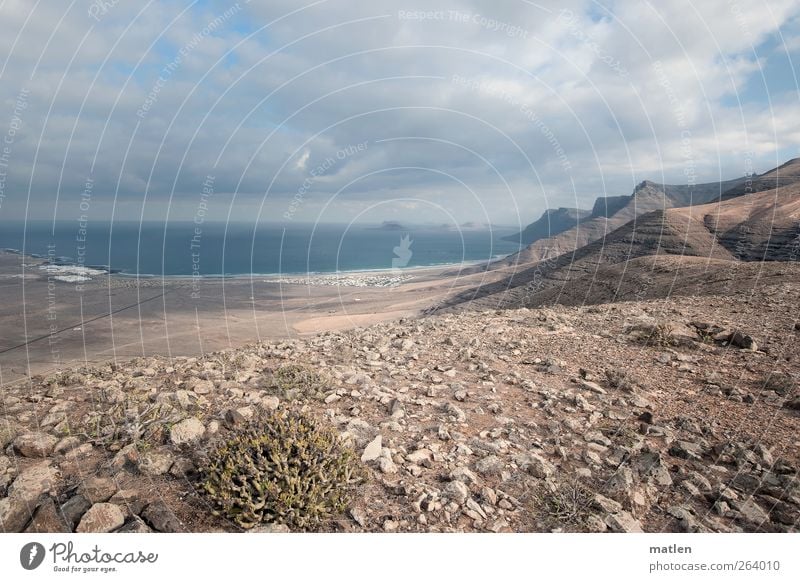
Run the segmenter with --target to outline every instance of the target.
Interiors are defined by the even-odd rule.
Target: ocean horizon
[[[521,245],[502,239],[519,231],[513,227],[469,228],[460,229],[423,225],[375,224],[243,223],[143,222],[30,221],[26,222],[0,222],[0,248],[50,260],[57,264],[102,268],[124,275],[176,277],[203,277],[325,274],[357,271],[408,270],[443,265],[487,262],[516,252]]]

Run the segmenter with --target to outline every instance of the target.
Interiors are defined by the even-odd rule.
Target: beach
[[[332,274],[213,277],[142,277],[48,267],[45,259],[0,251],[0,284],[4,299],[0,311],[0,325],[4,331],[0,340],[0,384],[20,381],[32,375],[51,372],[61,368],[156,355],[164,357],[194,356],[259,341],[301,337],[329,331],[368,326],[379,322],[414,316],[452,292],[473,286],[484,274],[460,275],[462,269],[474,273],[474,265],[446,265],[405,270],[359,271]]]

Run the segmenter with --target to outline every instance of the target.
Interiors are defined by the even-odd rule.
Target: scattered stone
[[[443,495],[446,500],[451,501],[459,505],[463,505],[469,497],[469,489],[462,481],[450,481],[445,487],[443,491]]]
[[[31,522],[25,530],[26,533],[68,533],[72,532],[72,528],[67,525],[63,517],[60,513],[52,497],[48,496],[45,500],[41,502]]]
[[[125,521],[124,515],[120,508],[116,505],[111,503],[98,503],[91,506],[81,519],[76,530],[79,533],[105,533],[110,532],[122,526]]]
[[[390,456],[382,456],[379,460],[379,467],[382,473],[387,474],[393,474],[397,473],[398,469],[396,465],[393,461]]]
[[[74,495],[61,505],[60,510],[61,515],[68,527],[69,531],[74,531],[81,518],[92,505],[86,498],[81,495]]]
[[[15,439],[17,435],[17,431],[11,424],[4,420],[0,420],[0,450],[4,449]]]
[[[186,457],[178,457],[172,464],[169,470],[169,474],[177,478],[191,478],[197,475],[197,469],[193,461]]]
[[[621,512],[608,515],[605,520],[606,523],[612,531],[626,533],[643,533],[642,524],[637,520],[627,511],[621,511]]]
[[[205,433],[205,428],[202,422],[198,418],[191,417],[181,421],[172,427],[170,434],[170,440],[173,445],[180,445],[194,443],[203,437]]]
[[[78,493],[87,499],[91,504],[95,504],[107,501],[116,493],[117,487],[115,483],[112,479],[95,476],[88,478],[82,482],[78,489]]]
[[[734,331],[727,339],[728,343],[732,345],[740,348],[754,351],[758,351],[758,346],[754,338],[739,331]]]
[[[275,396],[266,396],[261,399],[260,404],[262,409],[266,411],[274,411],[279,407],[280,403],[279,399]]]
[[[22,471],[9,487],[7,497],[0,499],[0,532],[12,533],[22,531],[33,515],[38,505],[38,499],[43,493],[52,491],[56,486],[59,472],[46,461],[30,467]]]
[[[670,455],[684,459],[688,459],[701,460],[703,452],[702,448],[700,445],[686,441],[677,441],[670,447],[669,451]]]
[[[382,447],[382,436],[379,434],[365,447],[361,457],[361,462],[367,462],[376,460],[381,457]]]
[[[450,479],[454,481],[460,481],[467,484],[472,484],[476,483],[478,479],[476,475],[468,468],[463,466],[459,466],[450,473]]]
[[[81,439],[75,436],[69,436],[61,439],[55,446],[53,450],[53,454],[65,454],[75,449],[81,445]]]
[[[152,533],[151,528],[138,516],[134,515],[121,527],[114,533]]]
[[[480,474],[486,476],[493,476],[498,475],[504,470],[504,462],[495,455],[490,455],[478,461],[475,466],[475,470]]]
[[[174,461],[174,457],[171,453],[164,451],[149,451],[140,456],[138,464],[138,469],[143,473],[150,476],[159,476],[168,473]]]
[[[125,513],[132,515],[140,514],[146,505],[146,502],[139,491],[135,489],[127,489],[116,492],[108,501],[125,509]]]
[[[178,533],[184,531],[184,528],[180,522],[164,501],[159,500],[149,504],[142,512],[141,516],[154,530],[165,533]]]
[[[291,533],[289,528],[287,525],[278,523],[269,523],[250,529],[248,533],[267,533],[271,534],[276,533]]]
[[[367,527],[367,518],[365,513],[362,509],[358,508],[354,508],[350,510],[350,514],[353,519],[360,527],[365,528]]]
[[[210,394],[214,389],[214,383],[208,380],[196,379],[191,384],[191,388],[196,394],[203,395]]]
[[[13,443],[14,451],[25,457],[32,458],[43,458],[49,456],[53,451],[58,441],[55,436],[45,433],[38,432],[34,433],[28,433],[21,435],[14,439]]]
[[[549,477],[556,473],[556,469],[554,465],[536,453],[530,452],[516,455],[513,461],[519,466],[521,470],[525,471],[537,478],[544,479]]]
[[[445,404],[444,409],[445,413],[449,415],[455,422],[461,423],[466,422],[467,418],[465,412],[455,405],[449,402]]]
[[[598,384],[594,382],[584,380],[580,379],[578,384],[586,390],[602,395],[604,395],[608,392],[604,389]]]

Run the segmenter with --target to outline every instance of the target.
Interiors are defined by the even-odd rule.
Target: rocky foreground
[[[1,531],[60,532],[236,531],[234,524],[213,515],[197,484],[197,453],[218,437],[234,432],[259,410],[298,405],[329,419],[356,449],[369,475],[346,514],[325,525],[327,531],[589,531],[594,532],[681,531],[797,531],[800,518],[800,399],[797,394],[800,284],[785,284],[753,297],[682,297],[672,300],[441,315],[294,341],[260,344],[197,358],[151,358],[65,371],[57,375],[4,386],[0,438],[0,525]],[[271,380],[278,369],[299,363],[327,380],[308,398],[277,389]]]

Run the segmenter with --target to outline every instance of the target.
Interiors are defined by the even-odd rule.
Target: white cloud
[[[596,195],[626,193],[640,179],[683,180],[687,136],[700,179],[740,175],[749,156],[765,171],[780,152],[800,146],[796,95],[772,93],[773,110],[762,102],[738,102],[747,82],[758,77],[771,56],[758,49],[765,40],[781,31],[788,51],[797,45],[799,7],[795,0],[616,1],[604,16],[596,4],[577,0],[550,2],[452,0],[438,7],[381,0],[367,4],[332,0],[303,8],[289,0],[248,4],[195,43],[197,33],[232,6],[222,1],[181,14],[187,4],[153,1],[144,11],[139,3],[118,2],[96,21],[87,14],[91,2],[78,2],[73,8],[53,2],[37,4],[7,0],[0,9],[0,55],[7,55],[0,91],[0,133],[6,130],[19,89],[30,88],[30,102],[13,148],[12,166],[0,218],[18,216],[25,207],[30,182],[34,213],[52,216],[55,193],[59,191],[58,213],[68,217],[93,163],[102,208],[110,207],[119,181],[120,199],[135,206],[147,197],[151,215],[164,216],[158,201],[171,200],[173,212],[191,211],[206,175],[214,173],[218,192],[236,193],[233,216],[250,217],[261,202],[276,215],[308,177],[309,170],[348,146],[368,142],[366,149],[343,159],[313,181],[304,208],[310,212],[341,189],[332,217],[347,221],[362,208],[389,200],[424,198],[449,209],[459,220],[484,220],[485,207],[495,222],[529,221],[545,206],[589,204]],[[397,212],[414,212],[412,205],[397,203]],[[248,33],[275,22],[248,39]]]

